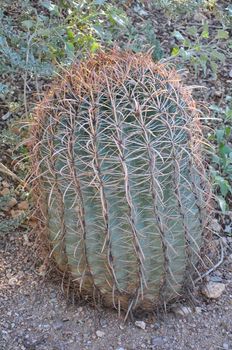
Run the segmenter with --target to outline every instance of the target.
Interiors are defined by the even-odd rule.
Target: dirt
[[[160,349],[185,350],[190,349],[201,350],[232,349],[232,237],[223,238],[224,263],[207,277],[208,280],[220,282],[226,284],[226,290],[219,299],[211,300],[203,297],[200,292],[201,287],[195,291],[196,300],[194,305],[184,301],[180,305],[190,308],[187,316],[180,316],[173,312],[169,312],[157,314],[144,314],[124,323],[122,314],[121,318],[112,310],[87,305],[82,301],[75,301],[71,296],[67,297],[62,289],[60,279],[54,275],[44,275],[43,262],[39,260],[34,248],[34,236],[19,231],[5,236],[1,243],[1,253],[0,323],[1,327],[0,344],[0,350],[26,349],[35,350],[104,350],[121,350]],[[135,322],[139,320],[145,323],[145,330],[137,327]]]

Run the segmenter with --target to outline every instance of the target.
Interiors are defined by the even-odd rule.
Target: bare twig
[[[24,185],[25,185],[25,182],[21,179],[9,169],[2,163],[0,161],[0,172],[6,175],[11,177],[13,179],[19,182]]]
[[[198,282],[210,274],[214,271],[223,263],[224,259],[224,252],[223,243],[221,238],[219,238],[220,245],[221,251],[221,255],[220,259],[214,266],[199,277],[193,281],[195,282],[193,283],[197,283]]]

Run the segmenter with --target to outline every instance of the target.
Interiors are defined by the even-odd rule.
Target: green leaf
[[[218,106],[213,104],[209,106],[209,109],[217,113],[222,113],[223,112],[222,108],[221,108]]]
[[[126,20],[123,16],[116,13],[116,11],[112,10],[110,14],[109,19],[115,23],[113,24],[117,24],[122,27],[126,26]]]
[[[71,61],[74,57],[74,47],[73,43],[70,42],[66,42],[65,45],[65,51],[67,55],[68,59],[71,59]]]
[[[171,53],[172,56],[177,56],[179,53],[180,49],[177,47],[173,47]]]
[[[55,14],[55,15],[59,15],[59,7],[56,5],[51,1],[48,0],[46,1],[47,0],[43,1],[42,0],[41,5],[47,9],[51,12]]]
[[[232,49],[232,40],[228,41],[227,42],[228,48]]]
[[[190,40],[188,39],[184,39],[183,44],[184,47],[187,48],[191,48],[191,44],[192,45]]]
[[[96,0],[93,2],[97,5],[102,5],[107,1],[105,0]]]
[[[199,58],[202,69],[205,76],[206,76],[207,64],[208,58],[206,54],[201,54]]]
[[[100,44],[95,41],[91,44],[90,49],[90,50],[92,53],[96,52],[96,50],[100,48]]]
[[[232,148],[225,144],[221,144],[219,147],[219,151],[222,156],[224,156],[228,155],[232,152]]]
[[[225,129],[225,134],[227,138],[229,138],[231,134],[231,127],[230,126],[226,126]]]
[[[205,39],[209,38],[209,33],[208,22],[205,22],[203,26],[203,31],[202,29],[201,37]]]
[[[180,53],[183,58],[183,59],[187,60],[191,58],[192,56],[192,54],[190,50],[186,50],[182,47],[180,50]]]
[[[232,16],[232,5],[230,5],[225,9],[229,12],[229,16]]]
[[[223,64],[225,61],[225,55],[217,50],[211,50],[211,57],[212,59],[221,61]]]
[[[67,35],[69,40],[73,41],[75,39],[75,35],[71,29],[67,29]]]
[[[232,119],[232,109],[228,108],[227,108],[225,112],[226,119],[229,119],[227,120]]]
[[[35,25],[35,21],[31,20],[25,20],[20,23],[29,30],[30,29],[34,27]]]
[[[228,39],[229,37],[229,32],[227,31],[221,30],[221,29],[217,31],[216,39]]]
[[[179,41],[184,41],[185,39],[183,35],[178,31],[174,31],[173,36]]]
[[[201,50],[201,46],[200,45],[197,45],[193,46],[193,48],[196,52],[200,52]]]
[[[188,27],[187,30],[186,30],[188,34],[192,36],[196,36],[198,32],[197,27],[193,26],[192,27]]]
[[[217,76],[218,68],[218,64],[214,61],[210,61],[210,66],[213,73],[215,77]]]
[[[10,91],[9,86],[0,82],[0,94],[2,95],[6,94]]]
[[[212,158],[212,162],[218,164],[219,166],[220,163],[220,159],[221,161],[220,157],[215,154],[213,154]]]
[[[227,210],[227,206],[228,208],[226,201],[223,197],[219,196],[216,196],[216,198],[220,207],[221,210],[224,214]]]
[[[98,24],[94,25],[92,27],[96,34],[102,39],[106,36],[105,35],[104,27]]]
[[[218,175],[216,176],[215,176],[214,180],[215,184],[219,186],[220,190],[221,193],[223,197],[226,197],[229,192],[231,193],[232,191],[232,189],[229,183],[224,177]]]
[[[216,134],[217,142],[220,143],[221,143],[223,139],[225,134],[225,130],[223,129],[218,129],[217,131],[216,129]]]

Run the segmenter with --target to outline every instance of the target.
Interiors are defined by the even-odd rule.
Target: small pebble
[[[202,308],[200,307],[196,307],[195,309],[195,313],[198,314],[202,313]]]
[[[162,346],[164,343],[164,338],[160,336],[155,336],[151,338],[151,345],[156,347],[158,346]]]
[[[29,206],[28,202],[27,201],[23,201],[19,203],[18,204],[18,209],[21,210],[28,210]]]
[[[207,298],[212,299],[216,299],[220,297],[225,289],[225,284],[211,281],[209,281],[202,289],[202,294],[206,296]]]
[[[137,326],[137,327],[142,329],[145,330],[146,328],[146,323],[143,321],[135,321],[135,326]]]
[[[15,218],[23,214],[25,212],[22,210],[14,210],[13,208],[10,212],[11,215],[13,219],[14,218]]]
[[[10,209],[14,207],[17,203],[17,200],[15,198],[11,198],[8,202],[6,206],[7,206],[8,209]]]
[[[187,316],[191,314],[192,314],[192,309],[190,307],[186,306],[180,306],[178,307],[173,309],[174,313],[177,315],[183,316]]]
[[[15,285],[17,282],[17,278],[13,277],[8,280],[8,284],[11,286]]]
[[[10,194],[10,189],[6,187],[6,188],[3,189],[0,193],[2,196],[6,196],[6,195]]]
[[[215,282],[222,282],[222,278],[219,276],[211,276],[210,279],[210,281]]]
[[[63,328],[63,324],[64,325],[62,321],[57,321],[55,322],[54,322],[53,326],[55,330],[59,330]]]
[[[105,334],[105,332],[98,330],[96,332],[97,337],[102,338]]]

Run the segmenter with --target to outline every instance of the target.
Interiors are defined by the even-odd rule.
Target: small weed
[[[208,22],[206,21],[200,28],[193,26],[185,28],[185,32],[175,31],[173,33],[173,37],[176,39],[177,45],[172,48],[171,53],[172,57],[177,57],[185,63],[189,63],[194,69],[196,78],[202,71],[205,78],[210,71],[214,79],[216,79],[219,65],[223,65],[225,63],[227,51],[232,47],[232,42],[229,38],[229,31],[225,28],[217,29],[216,34],[215,32],[211,33]]]
[[[216,2],[216,0],[153,0],[152,4],[156,7],[164,10],[168,16],[175,17],[178,15],[189,14],[190,14],[196,10],[203,7],[211,9],[215,6]]]
[[[232,119],[232,96],[227,96],[226,100],[227,104],[225,108],[222,108],[215,105],[211,105],[210,107],[215,117],[221,117],[221,123],[220,127],[216,129],[215,133],[209,135],[209,140],[213,142],[214,148],[212,155],[210,170],[217,201],[223,213],[227,212],[232,202],[231,196],[232,194],[232,129],[231,125]]]

